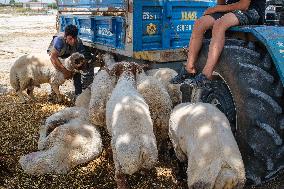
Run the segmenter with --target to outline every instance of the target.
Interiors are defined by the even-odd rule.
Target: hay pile
[[[55,175],[49,174],[42,176],[31,176],[24,173],[20,166],[18,161],[20,156],[37,150],[37,142],[39,137],[38,133],[39,127],[47,117],[57,111],[73,104],[69,102],[62,104],[53,104],[49,102],[47,94],[35,94],[37,102],[25,104],[20,104],[16,95],[10,92],[9,94],[0,96],[0,127],[1,133],[0,144],[1,148],[0,155],[0,188],[77,188],[86,188],[109,189],[116,187],[114,176],[114,165],[112,159],[112,155],[110,145],[110,138],[105,130],[100,130],[102,135],[104,148],[103,152],[97,159],[85,164],[78,166],[66,175]],[[184,180],[178,185],[174,170],[177,165],[177,160],[172,153],[172,157],[159,157],[159,162],[154,169],[137,174],[128,177],[131,188],[185,188],[186,184],[186,175],[184,175]]]
[[[110,138],[105,130],[100,130],[102,136],[104,148],[103,152],[97,159],[85,164],[76,167],[66,175],[57,175],[49,174],[42,176],[31,176],[24,173],[20,166],[18,161],[20,156],[37,150],[38,133],[39,127],[48,116],[61,109],[68,106],[73,106],[73,103],[67,101],[63,104],[53,104],[47,101],[48,97],[46,93],[39,93],[35,94],[37,102],[25,104],[18,103],[18,99],[12,92],[5,95],[0,95],[0,173],[0,189],[5,188],[69,188],[84,188],[111,189],[116,187],[114,176],[114,165],[112,159],[112,155],[110,145]],[[177,160],[172,150],[169,151],[159,155],[159,161],[155,168],[148,171],[143,171],[128,177],[128,181],[131,188],[136,189],[158,188],[177,189],[187,188],[185,169],[183,173],[177,174]],[[278,189],[284,186],[283,180],[281,178],[278,182],[258,188],[265,188]]]

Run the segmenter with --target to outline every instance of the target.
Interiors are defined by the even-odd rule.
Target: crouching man
[[[74,25],[69,25],[65,27],[64,35],[60,35],[55,37],[51,43],[47,51],[50,55],[50,58],[52,63],[57,70],[61,71],[64,75],[65,79],[69,79],[73,77],[73,81],[75,90],[75,95],[76,97],[85,89],[92,83],[94,75],[94,64],[92,60],[88,61],[88,64],[83,68],[82,73],[75,73],[73,76],[73,73],[67,70],[61,63],[58,58],[65,58],[69,57],[72,53],[79,52],[79,53],[84,55],[87,60],[92,58],[91,53],[85,49],[81,40],[78,36],[78,28]]]

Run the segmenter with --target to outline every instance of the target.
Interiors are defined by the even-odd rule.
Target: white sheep
[[[113,55],[109,54],[110,53],[106,53],[104,54],[103,54],[102,58],[106,67],[111,68],[116,62]]]
[[[243,188],[245,181],[245,170],[241,155],[231,130],[229,122],[224,114],[211,104],[201,103],[192,104],[188,103],[184,103],[175,107],[171,115],[169,135],[173,144],[177,157],[182,161],[188,159],[188,165],[187,169],[188,179],[188,187],[191,188],[221,189],[225,188],[229,189],[234,188]]]
[[[91,96],[91,86],[88,87],[84,90],[82,92],[76,99],[75,104],[76,107],[82,107],[86,109],[89,109],[89,107]]]
[[[106,123],[105,118],[106,110],[106,106],[107,100],[108,100],[115,85],[115,77],[110,76],[106,71],[102,69],[96,75],[91,86],[91,96],[89,106],[89,114],[91,123],[92,123],[98,126],[102,126],[105,127]],[[113,56],[107,53],[103,55],[103,59],[106,66],[110,68],[116,63]]]
[[[70,120],[75,119],[79,119],[85,122],[88,122],[89,118],[87,109],[80,107],[67,107],[69,108],[65,108],[53,114],[46,119],[45,124],[40,127],[39,132],[38,150],[42,150],[45,148],[47,137],[55,128],[61,125],[68,123]]]
[[[31,54],[29,55],[24,55],[17,59],[13,65],[10,70],[10,83],[17,93],[21,100],[21,102],[26,102],[26,98],[34,100],[33,91],[35,86],[40,88],[40,84],[46,83],[50,83],[52,90],[57,96],[57,101],[61,102],[63,98],[59,90],[59,86],[65,82],[64,74],[56,69],[51,62],[50,58],[48,54]],[[71,56],[66,59],[60,59],[60,60],[65,68],[70,71],[73,72],[78,69],[81,69],[86,62],[83,55],[74,52]],[[27,94],[22,92],[27,88]]]
[[[89,115],[91,123],[98,126],[102,126],[105,127],[106,123],[105,119],[106,111],[106,106],[107,100],[108,100],[115,85],[115,78],[110,76],[105,70],[102,70],[98,72],[94,78],[91,88],[91,97],[89,105]]]
[[[89,161],[94,159],[101,153],[102,149],[102,143],[100,134],[96,128],[92,125],[88,124],[88,122],[76,118],[70,120],[66,123],[56,127],[46,138],[43,151],[33,152],[29,154],[22,156],[19,161],[24,171],[29,174],[36,175],[40,175],[50,173],[64,174],[74,167],[78,165]]]
[[[165,145],[164,143],[168,137],[169,121],[172,108],[172,102],[170,97],[167,91],[161,82],[154,77],[145,75],[146,74],[142,73],[138,75],[137,82],[137,88],[138,92],[142,95],[149,107],[151,113],[151,117],[154,125],[154,130],[158,143],[159,149],[163,151],[165,150],[160,148]]]
[[[174,106],[182,102],[182,93],[180,90],[180,85],[172,84],[170,83],[171,79],[175,77],[178,73],[174,70],[169,68],[160,68],[158,69],[152,69],[147,71],[146,73],[148,76],[152,76],[156,78],[161,82],[162,82],[164,86],[167,90],[171,98],[172,102]]]
[[[116,64],[109,73],[115,75],[119,78],[109,100],[106,105],[106,122],[108,131],[112,137],[111,144],[113,152],[113,157],[115,165],[115,172],[118,188],[127,188],[127,184],[125,181],[124,173],[130,175],[136,172],[142,168],[152,168],[156,162],[158,154],[155,136],[153,132],[153,124],[150,115],[149,107],[143,98],[138,92],[136,88],[136,73],[142,71],[142,69],[138,64],[134,63],[121,62]]]

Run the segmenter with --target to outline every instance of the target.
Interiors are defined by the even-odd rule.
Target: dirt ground
[[[37,150],[38,129],[44,120],[53,113],[67,106],[72,106],[72,103],[67,101],[63,104],[53,104],[47,101],[47,94],[49,91],[49,85],[44,85],[35,91],[37,100],[36,102],[25,104],[18,103],[18,99],[13,92],[9,84],[9,70],[15,59],[24,54],[32,53],[45,52],[55,31],[55,15],[22,16],[9,14],[2,14],[0,13],[0,189],[5,188],[89,188],[108,189],[115,188],[114,175],[114,167],[112,157],[108,151],[110,139],[105,130],[100,129],[103,137],[104,150],[99,158],[88,163],[78,166],[72,170],[66,175],[57,175],[49,174],[42,176],[31,176],[24,173],[18,162],[20,156]],[[131,188],[165,188],[169,189],[176,188],[186,188],[186,174],[177,173],[177,160],[171,151],[159,155],[159,162],[154,169],[127,177]],[[279,189],[284,188],[284,176],[273,182],[260,187],[245,187],[248,189],[254,188],[263,189]],[[61,88],[66,92],[72,91],[73,87],[70,81]]]
[[[0,94],[8,92],[12,89],[9,84],[9,71],[12,65],[17,58],[25,54],[34,53],[46,53],[46,50],[53,36],[56,32],[55,27],[56,15],[45,15],[29,16],[10,14],[1,14],[1,8],[0,11]],[[49,90],[49,85],[43,85],[42,89],[35,91],[44,91]],[[68,85],[69,83],[67,82],[68,87],[72,87],[72,85]]]

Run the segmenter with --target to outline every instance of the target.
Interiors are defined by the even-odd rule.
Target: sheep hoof
[[[62,103],[64,99],[64,97],[60,95],[59,97],[58,95],[56,102],[58,103]]]
[[[199,181],[201,182],[198,182],[194,184],[190,187],[188,188],[193,189],[206,189],[210,188],[210,184],[205,182]]]
[[[20,100],[19,103],[22,104],[26,104],[28,102],[25,100]]]
[[[55,99],[54,100],[54,95],[53,94],[49,94],[48,96],[48,100],[49,102],[53,102]]]
[[[36,98],[33,96],[32,97],[31,95],[30,100],[34,102],[36,101]]]
[[[233,189],[236,185],[237,184],[234,178],[231,178],[227,180],[226,181],[224,186],[223,189]]]
[[[216,188],[225,189],[231,189],[235,188],[235,187],[237,184],[237,177],[236,175],[232,170],[228,169],[223,169],[217,178],[215,184],[215,188],[218,189]]]
[[[35,103],[33,102],[37,102],[35,98],[30,98],[29,101]]]

